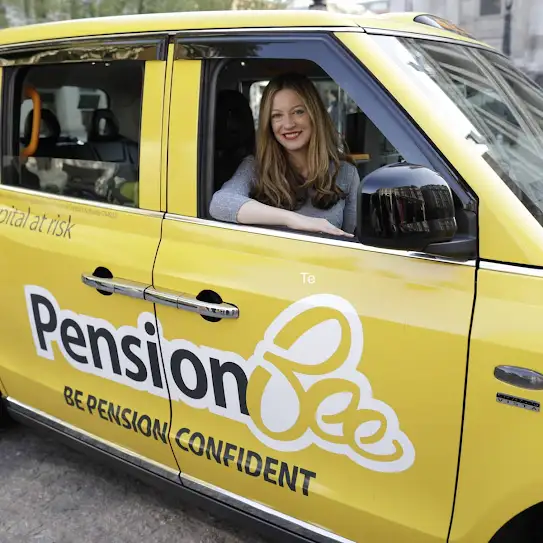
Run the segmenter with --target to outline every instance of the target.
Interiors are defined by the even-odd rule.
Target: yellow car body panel
[[[109,337],[110,326],[137,326],[140,313],[148,312],[148,320],[154,321],[151,304],[131,298],[104,295],[82,283],[82,274],[90,275],[106,261],[114,276],[152,285],[152,267],[160,239],[162,215],[159,211],[162,113],[165,62],[149,61],[146,72],[141,129],[145,139],[141,147],[142,163],[141,175],[146,176],[140,204],[144,209],[129,210],[48,195],[28,190],[0,186],[0,241],[3,257],[11,265],[0,267],[0,282],[11,287],[3,292],[5,306],[10,308],[9,319],[3,319],[0,364],[3,385],[10,397],[108,442],[132,451],[160,464],[176,469],[169,447],[165,443],[169,421],[169,399],[164,388],[163,396],[150,399],[147,392],[128,388],[116,382],[114,357],[104,346],[102,333]],[[141,419],[141,406],[145,406],[145,418]],[[72,344],[68,351],[62,344]]]
[[[200,108],[200,90],[201,62],[197,60],[178,60],[173,63],[173,69],[170,112],[168,160],[168,185],[167,206],[168,212],[189,216],[197,216],[197,200],[198,144],[197,131]]]
[[[197,314],[157,305],[157,314],[166,341],[162,348],[167,368],[174,349],[185,349],[201,360],[184,365],[189,389],[207,391],[204,398],[190,400],[178,384],[172,388],[172,443],[183,473],[354,541],[391,541],[435,543],[446,540],[457,467],[469,322],[473,298],[475,268],[408,259],[352,248],[323,245],[166,218],[154,276],[156,288],[195,295],[205,288],[219,291],[224,300],[239,307],[240,319],[212,324]],[[389,437],[375,437],[375,456],[367,452],[364,459],[357,457],[354,442],[337,443],[342,452],[332,452],[334,437],[327,434],[319,447],[307,436],[307,444],[289,444],[295,438],[287,432],[274,442],[272,430],[262,436],[240,411],[240,397],[245,398],[242,375],[237,390],[230,374],[226,377],[226,408],[217,405],[222,395],[221,378],[212,370],[213,358],[236,365],[230,369],[249,375],[246,397],[252,420],[258,420],[263,385],[259,354],[252,355],[261,341],[269,349],[273,321],[275,328],[293,303],[310,306],[320,298],[340,298],[353,322],[351,341],[345,332],[343,348],[352,347],[357,372],[348,370],[349,361],[341,359],[335,379],[324,363],[315,371],[323,382],[313,393],[298,397],[304,413],[291,432],[317,432],[315,402],[331,394],[351,391],[363,398],[369,413],[349,409],[336,421],[354,429],[363,420],[384,422]],[[287,375],[290,386],[279,378],[265,393],[279,411],[283,402],[291,401],[297,377]],[[255,452],[261,459],[274,458],[276,474],[249,476],[257,471],[257,459],[247,474],[242,450]],[[279,477],[281,467],[292,475],[295,466],[307,473],[308,497],[303,494],[304,478],[299,474],[295,490],[289,489],[285,479]],[[208,449],[210,437],[217,447],[233,444],[231,464],[215,460]],[[310,346],[317,339],[313,334],[303,345],[308,365],[323,357]],[[323,311],[322,320],[335,317],[335,310]],[[313,323],[310,316],[298,328],[309,329]],[[304,283],[304,273],[314,277],[314,283]],[[206,455],[200,451],[202,438],[198,434],[204,435]],[[397,455],[390,439],[397,439]]]
[[[543,267],[543,228],[467,141],[428,105],[428,99],[364,28],[378,33],[397,32],[485,45],[472,39],[413,22],[414,13],[364,18],[316,11],[270,11],[142,15],[52,23],[1,30],[0,47],[35,42],[54,49],[53,40],[99,36],[175,33],[187,30],[262,28],[328,28],[388,91],[478,197],[479,262],[445,262],[344,243],[320,241],[198,219],[198,154],[202,61],[172,58],[176,47],[169,43],[167,60],[146,60],[141,132],[140,211],[95,204],[0,185],[0,246],[5,264],[0,269],[4,306],[10,310],[3,322],[0,355],[0,393],[145,460],[308,525],[352,542],[442,543],[448,540],[455,543],[484,543],[511,518],[543,499],[537,468],[541,449],[536,426],[539,414],[496,402],[498,392],[542,402],[543,391],[523,391],[494,379],[495,365],[521,366],[542,372],[543,337],[539,330],[543,305],[542,277],[526,269]],[[196,313],[124,296],[107,296],[83,284],[81,274],[92,274],[105,260],[116,277],[193,297],[208,288],[239,308],[240,319],[209,322]],[[115,363],[94,353],[87,343],[69,354],[62,345],[62,336],[75,344],[73,320],[94,328],[122,329],[142,341],[153,371],[153,392],[115,378]],[[367,412],[352,407],[336,415],[316,411],[331,393],[364,398]],[[266,415],[297,405],[301,415],[290,429],[272,427]],[[314,305],[324,304],[317,320],[303,315],[295,330],[280,336],[289,314]],[[333,424],[345,425],[353,435],[366,423],[365,447],[338,439]],[[301,353],[314,358],[310,369],[289,370],[287,351],[295,362]],[[321,353],[335,343],[346,358],[329,364]],[[337,331],[326,318],[339,312],[344,327]],[[514,263],[510,270],[495,271],[488,262]],[[319,334],[303,333],[316,324]],[[322,416],[327,432],[315,423]]]
[[[166,115],[164,100],[164,83],[167,77],[167,66],[166,62],[156,60],[146,62],[143,100],[142,109],[145,113],[142,120],[140,154],[146,158],[141,161],[140,172],[140,179],[145,181],[139,183],[139,208],[153,210],[163,210],[166,190],[165,181],[165,173],[162,167],[164,160],[163,155],[164,141],[167,137],[167,131],[164,133],[163,119]]]
[[[469,323],[474,293],[475,269],[471,266],[460,266],[413,260],[374,252],[241,231],[196,218],[198,115],[201,78],[201,61],[177,60],[174,64],[169,132],[168,216],[164,221],[161,244],[154,270],[154,287],[160,291],[183,292],[193,296],[204,289],[218,290],[226,302],[236,303],[241,315],[239,320],[211,323],[197,315],[157,305],[157,317],[165,339],[162,349],[166,368],[173,366],[172,353],[183,348],[197,357],[191,362],[186,359],[182,370],[193,376],[183,393],[183,382],[172,383],[172,444],[183,474],[353,541],[391,541],[435,543],[446,540],[456,473]],[[360,380],[367,379],[375,399],[389,404],[399,420],[405,465],[415,464],[398,473],[381,473],[401,467],[362,467],[350,458],[314,444],[294,450],[270,442],[248,427],[244,413],[236,413],[245,398],[258,393],[258,375],[249,378],[245,397],[240,369],[226,377],[225,409],[213,403],[221,397],[221,377],[212,371],[213,356],[222,363],[230,362],[249,373],[255,363],[250,357],[274,320],[287,308],[304,297],[322,294],[341,297],[353,306],[353,318],[363,329],[364,345],[357,366]],[[438,387],[444,386],[439,406],[440,433],[424,414]],[[425,317],[447,306],[445,319],[437,326]],[[437,366],[433,355],[446,336],[449,347]],[[304,428],[315,428],[310,405],[301,423]],[[206,382],[205,398],[192,398],[186,395]],[[420,500],[408,499],[415,484],[425,485]],[[358,378],[333,385],[348,390]],[[343,422],[356,426],[356,411]],[[304,273],[315,278],[315,284],[304,283]],[[402,339],[391,343],[383,339],[401,334]],[[223,460],[227,444],[232,458]],[[441,385],[436,374],[447,373]],[[262,459],[263,469],[258,475],[258,458]],[[247,468],[247,451],[254,455]],[[390,373],[390,367],[399,367],[396,375]],[[234,375],[241,379],[234,388]],[[418,306],[416,315],[408,308]],[[392,397],[401,402],[392,406]],[[265,475],[267,460],[272,463]]]
[[[358,25],[351,16],[326,12],[306,11],[266,10],[262,11],[252,10],[234,10],[223,12],[179,12],[163,14],[151,14],[131,15],[62,21],[6,28],[0,32],[0,45],[4,45],[65,39],[69,38],[98,36],[112,34],[157,33],[198,29],[227,29],[281,27],[352,27],[356,29]]]
[[[142,301],[103,295],[83,284],[81,274],[91,274],[104,260],[116,276],[151,284],[151,270],[160,237],[161,217],[97,208],[85,204],[46,198],[42,196],[2,190],[0,209],[18,210],[12,226],[1,225],[0,244],[10,266],[1,266],[0,281],[12,287],[4,295],[5,306],[10,308],[10,318],[3,321],[3,336],[0,364],[3,384],[11,397],[109,442],[134,451],[161,464],[173,466],[171,452],[160,437],[169,419],[169,401],[165,392],[164,397],[150,398],[148,392],[132,390],[117,383],[111,359],[101,351],[101,355],[82,354],[80,344],[69,357],[61,348],[61,336],[79,338],[89,352],[89,335],[109,327],[107,322],[116,327],[125,325],[136,326],[139,314],[153,308]],[[158,423],[160,434],[157,439],[150,439],[132,423],[145,405],[145,414]],[[67,236],[53,234],[55,218],[69,223],[59,225],[69,229]],[[69,324],[83,319],[87,325],[76,330]],[[128,419],[119,418],[118,405]],[[111,418],[110,407],[117,418],[116,422]]]
[[[371,14],[362,16],[310,10],[235,10],[224,12],[188,12],[180,13],[131,15],[52,22],[3,29],[0,33],[0,45],[6,45],[24,42],[42,41],[113,34],[131,34],[137,32],[147,32],[154,33],[200,29],[220,29],[314,27],[352,27],[355,31],[358,27],[407,32],[416,34],[456,39],[472,43],[484,43],[442,29],[416,23],[412,19],[424,13],[386,14],[375,16]]]
[[[162,118],[162,136],[160,148],[161,158],[161,162],[160,166],[161,174],[160,209],[164,211],[168,210],[168,187],[167,183],[168,175],[168,144],[169,128],[171,112],[171,106],[177,102],[165,99],[164,102],[164,114]],[[165,87],[164,96],[167,97],[171,96],[172,81],[173,75],[173,60],[175,48],[174,44],[169,44],[165,76]],[[176,155],[175,153],[172,160]]]
[[[543,390],[523,390],[494,378],[494,369],[498,366],[519,366],[543,373],[543,335],[540,328],[543,317],[543,276],[523,275],[513,268],[510,272],[485,269],[478,272],[478,291],[471,338],[469,370],[458,493],[451,542],[470,543],[474,541],[488,541],[497,527],[520,512],[540,502],[543,482],[540,469],[542,442],[538,432],[539,412],[501,404],[497,400],[497,393],[528,399],[533,402],[543,402]]]

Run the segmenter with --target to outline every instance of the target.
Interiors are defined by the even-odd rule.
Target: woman
[[[339,150],[339,136],[314,85],[304,76],[297,74],[286,74],[274,78],[267,86],[261,100],[256,157],[250,156],[243,161],[232,178],[225,183],[213,196],[210,206],[210,214],[214,219],[238,223],[283,226],[293,229],[352,237],[356,224],[356,206],[357,192],[360,180],[356,169]]]

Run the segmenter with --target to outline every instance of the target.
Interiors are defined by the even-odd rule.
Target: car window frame
[[[423,133],[416,123],[388,91],[353,53],[343,45],[335,33],[339,29],[276,30],[260,30],[238,29],[230,32],[203,31],[177,35],[175,39],[175,59],[199,60],[202,64],[199,101],[197,175],[197,218],[218,222],[209,215],[208,207],[213,191],[213,178],[215,90],[219,73],[225,62],[232,59],[250,58],[255,59],[304,59],[317,63],[358,104],[363,104],[362,110],[387,139],[397,148],[396,142],[401,141],[401,150],[408,149],[411,157],[417,157],[416,162],[435,170],[445,178],[459,202],[461,209],[473,213],[477,206],[477,198],[437,148]],[[458,222],[464,232],[476,236],[476,221],[463,218]],[[266,225],[261,228],[292,232],[296,236],[323,237],[319,235]],[[393,140],[389,134],[396,134]],[[249,226],[260,228],[259,224]],[[350,243],[360,244],[356,240]]]
[[[148,61],[156,60],[166,62],[170,37],[168,33],[146,33],[134,37],[116,34],[97,37],[82,36],[64,39],[53,39],[41,42],[26,42],[0,46],[0,65],[2,72],[0,94],[0,150],[2,158],[6,156],[16,156],[20,127],[19,115],[6,114],[6,108],[18,101],[22,91],[20,73],[21,69],[25,70],[36,66],[103,63],[113,63],[131,61],[140,61],[144,64]],[[52,194],[34,189],[3,184],[0,178],[0,191],[7,190],[27,193],[35,197],[55,199],[91,206],[141,214],[160,212],[160,197],[161,183],[157,184],[157,194],[152,196],[147,190],[145,196],[151,202],[158,202],[157,205],[142,205],[142,192],[139,186],[139,205],[135,207],[109,202],[101,202],[72,196]],[[141,172],[143,141],[143,111],[147,78],[144,71],[142,82],[142,93],[140,107],[139,152],[139,167],[138,186],[142,180]],[[106,93],[109,102],[110,96]]]

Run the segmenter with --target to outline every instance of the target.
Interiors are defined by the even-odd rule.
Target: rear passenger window
[[[14,99],[12,105],[4,103],[3,119],[9,129],[7,144],[3,156],[2,183],[59,195],[118,205],[138,207],[140,132],[144,68],[144,63],[136,61],[119,61],[114,63],[102,62],[76,63],[16,68],[11,77]]]

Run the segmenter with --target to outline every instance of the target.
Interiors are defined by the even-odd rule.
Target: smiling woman
[[[210,206],[210,213],[215,219],[248,224],[260,224],[284,226],[292,229],[352,237],[356,223],[356,197],[360,181],[356,168],[341,150],[342,146],[338,133],[317,90],[311,81],[301,74],[289,73],[280,75],[272,79],[265,89],[260,106],[256,156],[251,155],[245,158],[235,173],[213,197]]]
[[[271,121],[271,127],[274,135],[281,144],[291,155],[295,164],[297,156],[300,163],[298,165],[303,177],[307,178],[308,174],[307,162],[301,154],[309,144],[312,132],[312,123],[305,106],[298,93],[294,89],[284,88],[276,93],[272,104]]]

